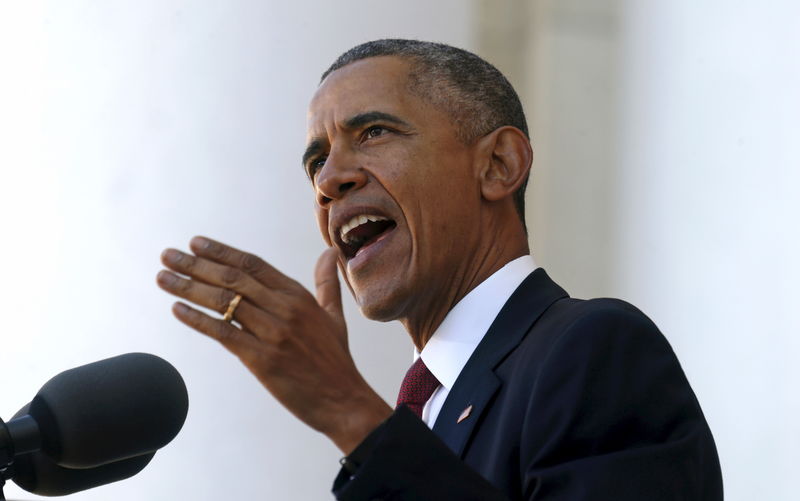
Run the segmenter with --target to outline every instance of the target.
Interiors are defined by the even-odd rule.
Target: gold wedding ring
[[[233,319],[234,313],[242,298],[241,294],[237,294],[230,302],[226,311],[223,317],[223,321],[230,323]]]

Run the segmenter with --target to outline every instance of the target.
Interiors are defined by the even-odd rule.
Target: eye
[[[309,177],[313,178],[319,169],[323,167],[327,158],[326,156],[323,156],[309,161],[308,167],[308,171]]]
[[[365,139],[372,139],[383,135],[389,131],[385,128],[381,126],[372,126],[365,130],[364,135]]]

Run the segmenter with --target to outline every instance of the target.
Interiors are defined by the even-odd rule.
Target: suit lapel
[[[436,420],[433,430],[458,456],[462,456],[466,445],[473,433],[476,425],[492,398],[501,386],[501,382],[494,373],[494,369],[521,341],[532,325],[551,304],[560,298],[567,297],[567,293],[551,280],[543,269],[539,268],[530,274],[515,291],[506,303],[473,353],[451,389]]]

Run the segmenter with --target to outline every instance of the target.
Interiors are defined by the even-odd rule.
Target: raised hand
[[[316,299],[303,287],[258,257],[204,237],[195,237],[189,242],[193,255],[167,248],[162,254],[162,263],[172,271],[162,270],[157,277],[157,283],[164,290],[188,301],[224,314],[237,294],[243,296],[232,317],[238,326],[207,314],[178,301],[171,310],[179,320],[196,330],[215,339],[237,356],[268,390],[288,409],[308,425],[325,434],[345,453],[349,453],[363,438],[393,411],[366,382],[356,368],[348,348],[346,325],[342,310],[340,286],[337,273],[337,250],[329,247],[319,258],[315,271]]]

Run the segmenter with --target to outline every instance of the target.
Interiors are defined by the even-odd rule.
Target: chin
[[[354,298],[360,309],[362,315],[371,320],[386,322],[400,319],[406,316],[409,304],[408,295],[403,293],[403,289],[398,287],[389,287],[376,290],[353,290]]]

